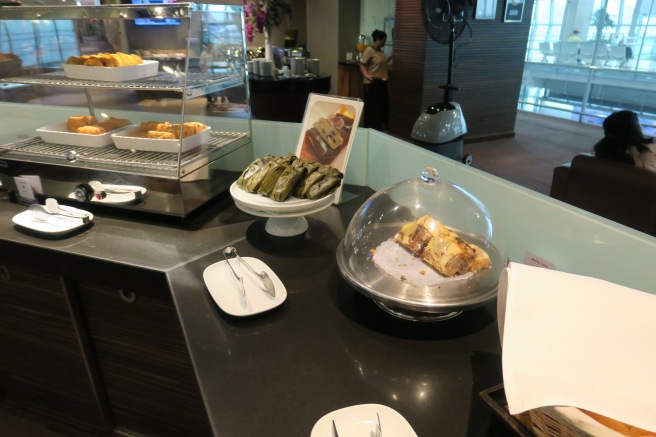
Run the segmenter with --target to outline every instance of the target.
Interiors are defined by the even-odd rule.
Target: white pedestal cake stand
[[[282,202],[278,202],[258,194],[250,193],[244,190],[235,183],[230,188],[230,193],[239,209],[249,214],[260,217],[268,217],[265,227],[266,232],[272,235],[280,237],[289,237],[299,235],[308,230],[308,222],[303,216],[318,212],[328,207],[333,203],[335,196],[334,192],[322,198],[314,200],[299,199],[292,197]]]

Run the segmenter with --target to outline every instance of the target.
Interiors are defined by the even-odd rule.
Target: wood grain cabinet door
[[[112,413],[112,417],[118,430],[152,436],[211,436],[211,431],[176,310],[162,274],[161,278],[154,279],[151,286],[143,286],[139,289],[124,289],[85,283],[77,283],[81,305]]]
[[[67,294],[66,282],[59,276],[34,269],[29,269],[5,263],[0,258],[0,383],[2,401],[50,418],[90,430],[107,432],[111,426],[103,417],[89,374],[88,362]]]

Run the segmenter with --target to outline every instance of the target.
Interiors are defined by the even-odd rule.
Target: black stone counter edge
[[[336,267],[335,251],[353,214],[373,191],[363,187],[348,187],[359,195],[356,199],[312,215],[308,235],[288,239],[269,236],[264,230],[265,219],[257,219],[239,212],[229,198],[211,211],[197,230],[179,229],[109,217],[98,217],[90,233],[104,234],[118,227],[139,232],[141,236],[162,238],[161,251],[170,250],[170,245],[179,244],[184,250],[178,258],[151,261],[147,268],[166,273],[214,435],[255,435],[260,420],[265,422],[269,435],[309,435],[313,425],[321,416],[333,410],[362,403],[382,403],[396,409],[410,422],[419,436],[439,435],[464,436],[505,435],[503,428],[490,434],[493,418],[477,393],[500,382],[500,354],[493,304],[442,325],[418,326],[391,317],[343,282]],[[222,260],[221,249],[234,244],[243,256],[254,256],[266,262],[279,276],[288,289],[287,303],[269,313],[243,320],[228,316],[215,305],[203,283],[202,272],[209,265]],[[0,238],[19,244],[36,246],[79,256],[100,257],[82,242],[41,241],[11,231],[11,217],[25,208],[2,200]],[[380,391],[381,386],[392,385],[399,375],[411,380],[426,378],[431,402],[408,398],[395,404],[389,393]],[[123,244],[103,250],[102,257],[109,261],[144,266],[143,260],[129,257],[133,250]],[[266,413],[257,421],[244,415],[244,405],[258,410],[276,405],[279,414]],[[403,395],[404,390],[415,392],[401,383],[396,389]],[[438,382],[444,386],[441,393],[429,384]],[[241,361],[236,363],[228,353],[232,351]],[[276,378],[283,381],[283,387],[276,387]],[[318,261],[323,269],[313,270]],[[199,246],[195,254],[192,247],[195,243]],[[390,362],[389,355],[400,355]],[[242,359],[251,355],[253,362]]]

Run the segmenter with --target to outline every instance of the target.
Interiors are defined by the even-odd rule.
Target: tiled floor
[[[548,195],[554,167],[568,161],[578,153],[590,151],[595,142],[602,137],[602,130],[599,126],[584,125],[568,121],[523,112],[518,114],[516,126],[516,136],[512,138],[464,145],[464,152],[473,155],[473,166],[487,172]],[[15,437],[64,437],[64,435],[53,431],[41,425],[0,410],[0,435]]]

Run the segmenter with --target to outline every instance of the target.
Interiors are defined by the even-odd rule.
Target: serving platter
[[[393,409],[384,405],[374,404],[363,404],[343,408],[324,415],[314,426],[311,432],[311,437],[334,437],[333,421],[340,437],[351,437],[374,436],[379,417],[383,436],[406,437],[418,437],[412,427],[404,417]]]
[[[230,186],[230,192],[237,208],[249,214],[260,217],[268,217],[264,230],[271,235],[282,237],[289,237],[303,234],[308,228],[308,221],[302,216],[321,211],[331,205],[335,197],[335,192],[316,200],[297,199],[293,197],[282,202],[277,202],[259,194],[249,193],[235,183]]]
[[[93,214],[89,212],[76,208],[63,205],[58,205],[62,210],[75,213],[87,213],[90,222],[85,223],[83,220],[69,217],[55,216],[56,215],[49,216],[47,220],[43,221],[35,220],[30,210],[23,211],[12,218],[12,222],[21,227],[40,233],[58,236],[67,234],[90,224],[93,220]]]
[[[219,307],[228,314],[238,317],[250,316],[268,311],[280,305],[286,300],[287,292],[284,285],[273,271],[263,262],[257,258],[243,257],[246,262],[253,266],[256,271],[266,271],[274,284],[275,296],[271,296],[263,290],[260,284],[243,265],[235,260],[230,264],[239,276],[243,277],[245,290],[245,299],[242,295],[237,283],[228,266],[226,260],[215,263],[207,267],[203,273],[204,280],[210,294]]]
[[[230,188],[230,192],[233,199],[253,211],[258,211],[264,213],[269,213],[273,216],[284,214],[306,213],[309,211],[315,212],[318,208],[322,208],[331,204],[335,198],[335,192],[316,200],[300,199],[293,196],[282,202],[278,202],[259,194],[249,192],[241,188],[235,181]]]
[[[211,136],[211,128],[209,127],[198,133],[182,139],[167,139],[145,138],[135,137],[130,135],[140,131],[140,126],[135,127],[113,134],[111,138],[117,148],[122,149],[141,151],[176,153],[182,148],[182,152],[188,151],[208,142]]]
[[[110,82],[119,82],[144,78],[155,76],[158,74],[159,66],[159,62],[155,60],[143,60],[143,64],[123,66],[121,67],[109,67],[91,66],[68,64],[62,64],[63,69],[66,76],[71,79],[90,80]]]
[[[373,259],[372,252],[383,243],[391,239],[401,227],[403,223],[390,223],[372,228],[367,238],[356,241],[349,247],[342,240],[337,250],[337,264],[344,279],[360,292],[369,297],[384,310],[400,318],[417,321],[434,321],[445,320],[455,317],[463,311],[483,305],[495,299],[497,295],[499,278],[502,270],[507,263],[496,248],[476,235],[452,228],[463,240],[485,249],[491,260],[491,268],[464,275],[460,277],[446,278],[431,284],[413,283],[398,275],[392,274],[379,266]],[[425,264],[426,271],[433,268]]]
[[[50,143],[74,146],[79,146],[95,148],[104,147],[113,143],[111,135],[132,127],[132,125],[125,126],[99,135],[95,135],[69,132],[67,126],[67,122],[60,122],[36,129],[37,134],[46,142]]]

